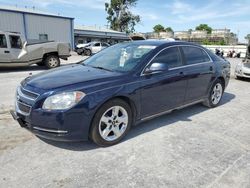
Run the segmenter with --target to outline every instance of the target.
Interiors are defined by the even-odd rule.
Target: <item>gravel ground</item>
[[[209,109],[198,104],[140,124],[132,129],[124,141],[117,145],[106,148],[100,148],[89,142],[66,143],[41,140],[22,128],[7,114],[0,114],[0,187],[117,187],[219,187],[250,188],[250,99],[250,80],[236,80],[232,78],[224,95],[220,107]],[[6,86],[16,87],[17,81],[13,78],[9,78],[6,74],[14,75],[20,79],[26,72],[18,71],[17,75],[13,72],[4,74],[0,73],[1,78],[6,77],[5,83],[1,83],[1,89],[5,86],[8,93],[13,91]],[[13,99],[2,94],[0,96],[13,103]],[[238,60],[232,59],[232,67]]]

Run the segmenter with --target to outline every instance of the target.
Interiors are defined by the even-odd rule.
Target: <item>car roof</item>
[[[195,43],[182,41],[174,41],[158,40],[138,40],[136,41],[131,41],[130,43],[138,44],[139,45],[146,45],[161,46],[165,46],[180,45],[186,45],[201,46]]]

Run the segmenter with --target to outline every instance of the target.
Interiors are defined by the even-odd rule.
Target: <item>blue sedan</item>
[[[20,125],[38,136],[43,138],[61,141],[73,141],[86,140],[90,139],[100,146],[109,146],[118,143],[128,132],[132,126],[138,123],[172,111],[178,109],[197,103],[202,103],[209,107],[215,107],[219,104],[225,89],[228,84],[230,75],[230,66],[229,62],[217,56],[208,50],[199,45],[185,42],[147,41],[148,40],[122,43],[112,46],[77,64],[60,67],[56,69],[50,70],[27,78],[22,81],[16,92],[16,106],[15,111],[11,111],[12,116],[17,120]]]

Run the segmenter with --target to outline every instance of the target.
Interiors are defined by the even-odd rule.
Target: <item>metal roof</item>
[[[81,26],[78,25],[74,26],[74,29],[77,30],[89,31],[102,32],[106,32],[113,33],[122,34],[126,35],[126,34],[125,32],[121,32],[105,28],[94,26]]]
[[[10,6],[0,6],[0,11],[6,11],[11,12],[24,13],[38,15],[53,17],[62,18],[70,19],[74,19],[75,18],[63,16],[59,15],[46,12],[38,10],[34,8],[33,9],[29,8],[16,7]]]

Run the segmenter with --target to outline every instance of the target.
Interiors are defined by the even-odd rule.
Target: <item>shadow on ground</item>
[[[173,112],[141,123],[136,126],[132,127],[132,128],[126,137],[122,142],[126,141],[127,140],[132,139],[137,136],[151,131],[161,127],[164,126],[169,126],[174,123],[180,121],[193,121],[189,118],[195,115],[210,109],[201,104],[197,104],[180,110],[173,111]],[[42,139],[40,137],[40,139],[49,144],[59,148],[76,151],[82,151],[95,149],[100,148],[90,141],[84,142],[60,142]],[[225,92],[221,101],[220,106],[224,105],[229,102],[235,98],[235,95],[230,93]]]
[[[0,73],[6,73],[15,72],[19,72],[34,71],[38,71],[47,70],[45,66],[41,66],[34,65],[30,66],[16,67],[0,68]]]

